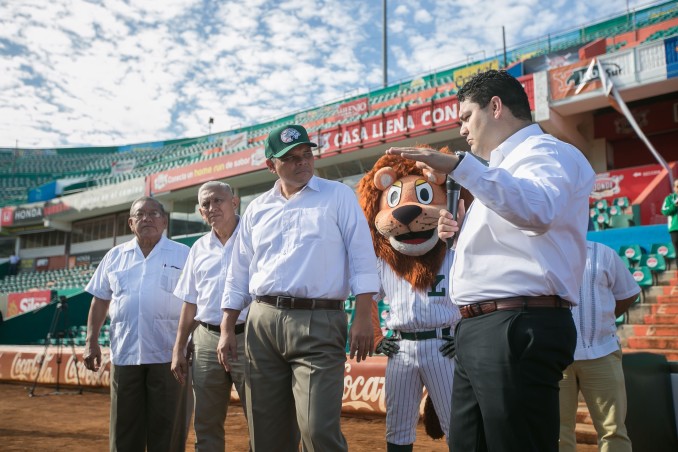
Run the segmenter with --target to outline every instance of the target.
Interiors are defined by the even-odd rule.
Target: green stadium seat
[[[609,227],[609,223],[610,219],[609,215],[605,212],[601,212],[596,215],[597,216],[593,219],[594,221],[594,225],[596,229],[597,230],[601,230],[608,229]]]
[[[603,199],[599,200],[594,203],[594,207],[600,212],[604,211],[608,208],[608,204],[607,200]]]
[[[659,274],[665,272],[667,268],[666,263],[664,257],[660,254],[648,254],[642,256],[638,266],[645,266],[649,268],[652,273],[654,280],[654,285],[659,285],[658,278]]]
[[[623,228],[627,228],[631,226],[631,216],[624,214],[617,215],[610,215],[608,224],[610,228],[617,228],[615,229]]]
[[[644,303],[645,297],[646,289],[653,286],[653,276],[649,268],[644,266],[640,266],[632,270],[632,274],[634,278],[637,283],[641,288],[641,303]]]
[[[630,202],[628,198],[629,197],[618,197],[613,200],[613,205],[622,208],[626,208],[630,206]]]
[[[626,256],[632,263],[637,264],[640,260],[642,256],[643,252],[638,244],[630,244],[632,245],[627,245],[620,247],[618,255],[622,256]]]
[[[670,269],[671,261],[676,259],[676,251],[671,241],[666,243],[658,243],[652,244],[650,254],[658,254],[663,256],[666,262],[668,270]]]

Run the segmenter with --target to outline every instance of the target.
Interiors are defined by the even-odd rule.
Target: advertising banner
[[[212,180],[216,180],[265,168],[265,161],[264,148],[260,146],[236,153],[227,155],[186,166],[165,171],[151,175],[149,179],[149,195],[172,191],[178,189],[197,185]]]
[[[602,87],[597,65],[594,64],[591,70],[591,76],[585,85],[581,85],[585,80],[585,76],[591,65],[592,59],[588,59],[576,63],[549,71],[549,80],[551,100],[558,100],[578,94],[596,91]],[[611,61],[606,63],[601,60],[602,66],[605,69],[607,76],[612,78],[623,75],[634,74],[636,68],[628,66],[634,60],[631,58],[621,59]]]
[[[544,55],[537,56],[523,61],[523,70],[524,74],[529,74],[553,69],[578,62],[579,60],[579,47],[578,45]]]
[[[595,184],[590,199],[594,201],[602,199],[607,199],[610,203],[614,198],[623,197],[628,197],[631,203],[632,203],[657,175],[661,173],[662,168],[659,164],[655,164],[610,171],[597,174]]]
[[[1,211],[0,222],[0,226],[9,226],[13,225],[14,209],[13,207],[3,207]]]
[[[43,222],[43,207],[38,205],[32,206],[27,206],[23,205],[15,208],[13,215],[13,225],[17,226],[18,225],[39,224]]]
[[[40,291],[35,291],[19,293],[12,293],[8,294],[6,318],[7,319],[23,313],[28,312],[50,303],[52,295],[52,291],[48,290],[42,290]]]
[[[126,173],[133,171],[136,165],[136,159],[132,158],[112,162],[111,167],[111,175],[114,175]]]
[[[385,393],[384,389],[386,356],[375,356],[359,363],[350,359],[345,363],[344,388],[342,399],[342,412],[348,414],[385,415]],[[42,371],[40,371],[40,364],[44,351],[42,347],[5,347],[0,350],[0,381],[33,382],[37,377],[40,384],[55,384],[57,380],[57,347],[48,347]],[[60,366],[59,383],[68,386],[77,386],[79,377],[81,385],[88,387],[108,387],[110,383],[110,349],[102,346],[102,364],[99,372],[93,372],[86,369],[83,362],[83,347],[76,347],[75,357],[72,353],[63,353],[65,364]],[[425,394],[423,391],[420,406],[420,414],[422,411]],[[231,398],[237,400],[237,394],[232,387]]]
[[[402,109],[349,124],[321,130],[318,145],[320,154],[326,154],[334,152],[355,149],[380,142],[390,141],[399,137],[424,132],[441,127],[458,127],[458,101],[455,97],[442,99],[431,103],[419,105],[410,109]]]
[[[50,217],[56,216],[62,213],[76,211],[81,212],[113,206],[127,204],[144,195],[145,189],[145,179],[143,177],[117,183],[114,189],[110,187],[101,187],[74,194],[61,197],[48,202],[44,208],[44,212],[45,216]]]
[[[337,109],[337,114],[341,119],[345,119],[359,115],[368,112],[368,97],[362,97],[364,98],[357,99],[350,102],[347,102],[339,105]]]
[[[467,66],[463,68],[455,70],[453,74],[453,79],[458,89],[459,89],[472,77],[477,74],[488,71],[493,69],[495,70],[499,69],[499,63],[497,59],[486,61],[479,63]]]

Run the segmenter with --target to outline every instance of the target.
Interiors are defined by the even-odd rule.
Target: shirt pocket
[[[310,208],[306,208],[297,210],[298,219],[296,232],[300,242],[311,240],[324,240],[326,234],[323,228],[325,221],[324,219],[327,214],[327,208],[319,207],[314,207]]]
[[[182,270],[171,266],[164,266],[161,274],[160,283],[161,289],[169,293],[173,293],[176,286],[181,275]]]
[[[114,271],[109,273],[110,286],[111,292],[115,295],[119,295],[128,292],[129,288],[129,275],[127,270],[123,270],[121,271]]]

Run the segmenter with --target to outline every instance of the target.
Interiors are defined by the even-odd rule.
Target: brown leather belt
[[[220,326],[218,325],[214,325],[206,323],[207,322],[200,321],[199,323],[204,327],[211,331],[220,333]],[[245,328],[245,323],[235,324],[235,334],[240,334],[244,332]]]
[[[302,309],[311,310],[315,309],[326,310],[344,310],[344,300],[316,299],[302,298],[283,296],[267,296],[257,296],[256,300],[279,308],[288,309]]]
[[[559,308],[570,309],[572,304],[558,296],[519,296],[495,300],[481,302],[473,304],[460,306],[459,308],[463,318],[471,318],[494,312],[498,310],[513,310],[537,308]]]

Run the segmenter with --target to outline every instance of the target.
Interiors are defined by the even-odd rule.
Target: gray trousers
[[[347,451],[347,444],[340,428],[340,421],[344,382],[345,346],[347,338],[347,317],[344,311],[281,309],[255,301],[251,305],[245,330],[248,357],[246,379],[247,383],[248,419],[252,450],[260,452],[281,451],[298,451],[298,441],[297,427],[300,431],[304,451]]]
[[[110,433],[109,442],[110,452],[184,452],[187,432],[186,423],[186,391],[175,379],[171,372],[171,363],[123,366],[111,365],[111,384]]]
[[[196,436],[195,452],[217,451],[223,452],[225,447],[225,437],[224,426],[231,395],[231,388],[234,383],[244,409],[245,411],[245,355],[244,334],[238,335],[238,361],[231,362],[232,371],[228,373],[218,361],[217,350],[220,334],[209,330],[200,324],[193,333],[193,338],[195,347],[192,367],[195,410],[194,425]]]

